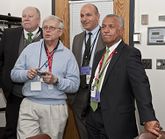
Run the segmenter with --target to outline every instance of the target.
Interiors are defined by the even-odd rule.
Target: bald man
[[[97,7],[93,4],[86,4],[84,5],[83,5],[80,11],[80,18],[81,24],[84,29],[84,31],[79,34],[76,35],[73,40],[72,50],[75,56],[79,66],[81,75],[80,76],[81,79],[80,86],[78,93],[76,95],[73,100],[73,110],[75,114],[76,121],[79,133],[81,139],[87,139],[88,137],[85,125],[87,108],[88,100],[88,88],[91,72],[93,60],[95,53],[105,47],[100,36],[100,30],[99,21],[100,15]],[[89,38],[89,34],[91,34],[90,47],[89,53],[88,54],[85,52],[87,47],[87,41]],[[87,73],[84,72],[87,71]]]

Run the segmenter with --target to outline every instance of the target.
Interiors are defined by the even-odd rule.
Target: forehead
[[[105,17],[103,20],[102,24],[104,25],[105,24],[119,24],[119,23],[116,17]]]
[[[81,9],[80,13],[83,14],[89,13],[94,14],[96,13],[96,10],[93,6],[89,5],[85,5],[87,6],[83,6]]]
[[[52,19],[44,21],[43,25],[49,25],[54,26],[58,25],[59,22],[55,20],[50,20]]]
[[[35,9],[33,8],[28,8],[24,9],[22,13],[23,15],[28,14],[29,14],[33,15],[37,13]]]

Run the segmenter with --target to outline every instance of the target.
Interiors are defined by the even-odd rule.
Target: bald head
[[[81,10],[85,8],[89,8],[95,12],[95,14],[99,14],[98,8],[93,4],[86,4],[82,6]]]
[[[87,29],[85,30],[89,31],[93,30],[97,25],[98,27],[99,21],[99,19],[100,15],[97,7],[93,4],[86,4],[82,6],[80,13],[80,17],[81,23],[84,29]]]

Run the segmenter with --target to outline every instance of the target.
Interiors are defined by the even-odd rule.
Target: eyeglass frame
[[[42,30],[47,31],[45,30],[54,31],[58,29],[62,29],[60,28],[59,28],[52,26],[44,26],[43,25]]]

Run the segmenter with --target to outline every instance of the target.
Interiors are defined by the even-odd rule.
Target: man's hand
[[[41,77],[43,77],[43,81],[48,84],[56,84],[58,82],[58,78],[55,76],[50,72],[44,72],[45,74],[45,75]]]
[[[154,134],[157,136],[160,136],[160,129],[161,131],[160,125],[158,121],[149,121],[144,124],[144,128],[145,130]]]
[[[37,69],[32,68],[30,69],[29,69],[27,73],[27,77],[30,79],[33,79],[37,74]]]

